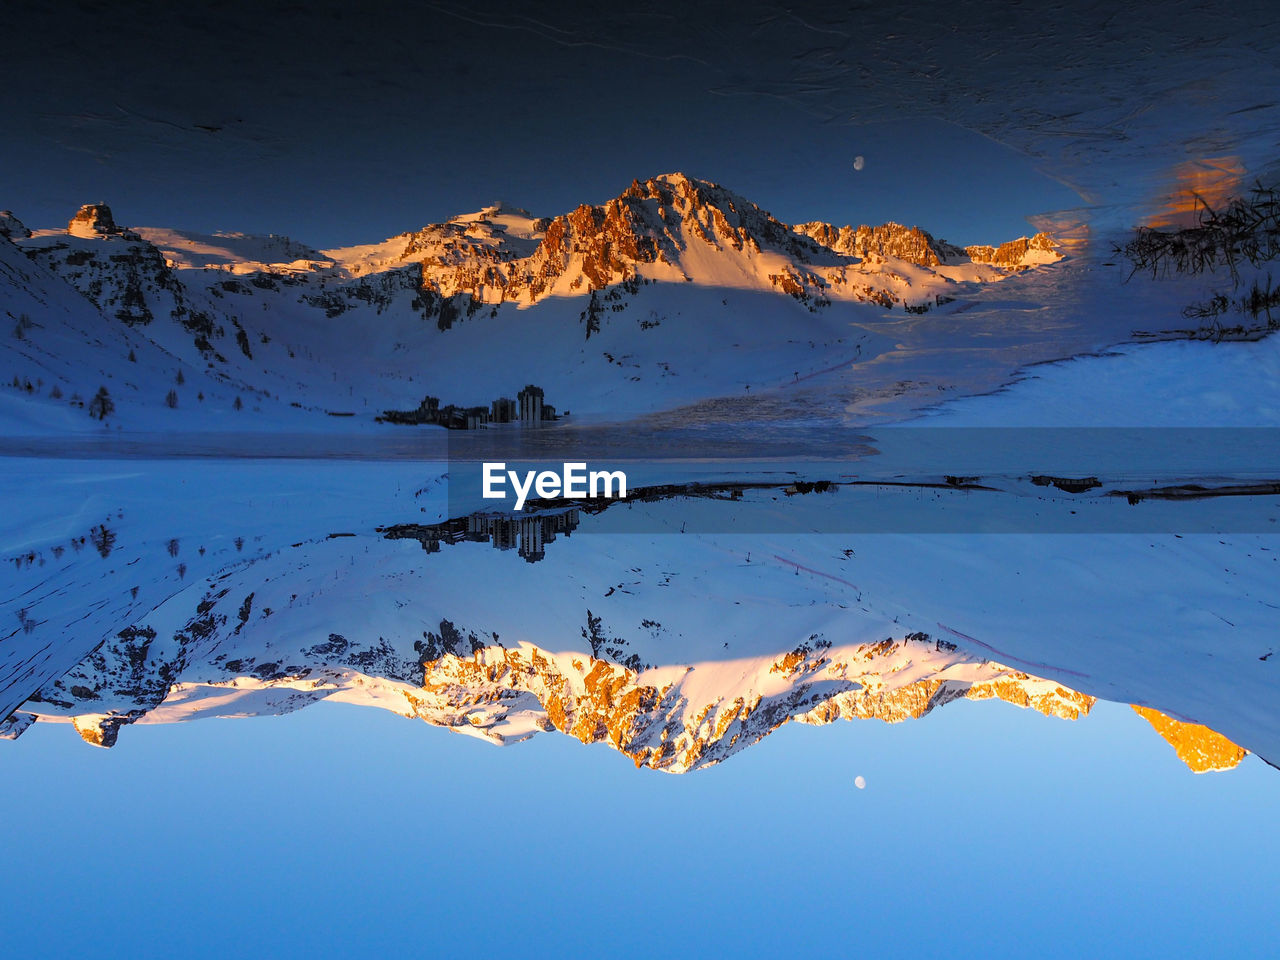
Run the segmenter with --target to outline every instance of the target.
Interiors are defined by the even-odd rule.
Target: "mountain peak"
[[[532,220],[536,219],[533,214],[523,208],[502,200],[497,200],[475,212],[456,215],[450,218],[448,222],[453,223],[463,223],[481,220],[493,220],[505,217],[516,217]]]
[[[67,232],[73,236],[92,239],[108,236],[125,236],[131,239],[136,239],[115,223],[110,207],[104,203],[83,204],[68,223]]]
[[[840,254],[865,260],[871,257],[885,258],[891,257],[922,266],[935,267],[948,261],[948,255],[963,255],[963,251],[938,241],[929,233],[916,226],[909,227],[892,221],[878,226],[865,225],[836,227],[821,220],[795,225],[797,232]]]
[[[629,187],[616,199],[620,201],[627,199],[657,199],[668,204],[677,203],[681,200],[699,207],[718,206],[732,209],[741,206],[758,209],[755,204],[711,181],[691,177],[681,172],[672,172],[651,177],[644,180],[634,179]]]
[[[506,215],[516,215],[531,218],[533,218],[533,214],[523,208],[502,200],[498,200],[479,211],[484,215],[492,217]]]
[[[469,233],[477,232],[475,238],[501,241],[506,238],[514,238],[518,240],[530,240],[537,239],[550,221],[546,218],[538,218],[525,209],[503,201],[497,201],[476,212],[453,216],[443,227],[461,228]]]
[[[716,188],[716,183],[692,177],[680,171],[675,171],[668,173],[660,174],[648,179],[645,183],[662,183],[676,188],[687,187],[695,187]]]
[[[24,239],[31,236],[31,232],[10,210],[0,210],[0,237],[11,239]]]
[[[918,227],[895,224],[838,228],[822,221],[790,226],[748,199],[716,183],[676,171],[634,180],[618,195],[600,204],[584,203],[556,217],[534,220],[526,210],[500,202],[379,244],[326,252],[354,277],[394,265],[419,264],[423,286],[439,297],[468,296],[468,304],[515,302],[529,305],[545,297],[584,295],[621,282],[692,282],[723,288],[747,288],[786,293],[812,311],[829,302],[832,297],[873,302],[887,308],[909,297],[931,301],[932,293],[921,294],[923,277],[903,278],[895,262],[943,271],[939,283],[984,278],[1058,259],[1047,237],[968,251],[939,240]]]
[[[1136,704],[1131,707],[1150,724],[1175,750],[1178,756],[1193,772],[1200,773],[1233,769],[1242,761],[1247,751],[1220,734],[1202,725],[1178,720],[1151,708]]]

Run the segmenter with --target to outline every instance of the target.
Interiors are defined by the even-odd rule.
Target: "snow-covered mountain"
[[[820,725],[839,719],[878,719],[892,723],[919,717],[956,699],[998,699],[1071,720],[1088,713],[1095,698],[1005,666],[958,652],[954,644],[919,634],[870,645],[836,647],[817,637],[775,656],[636,669],[584,652],[551,652],[526,643],[508,647],[461,633],[448,619],[416,643],[383,639],[361,642],[336,633],[291,651],[278,642],[256,643],[248,626],[257,597],[232,603],[229,594],[214,597],[173,637],[146,626],[122,631],[64,677],[46,687],[14,716],[10,736],[17,736],[32,720],[71,721],[86,742],[111,747],[124,725],[285,713],[325,700],[377,707],[501,744],[522,740],[541,731],[559,731],[587,743],[605,742],[640,765],[679,773],[712,765],[753,744],[790,720]]]
[[[663,628],[657,621],[641,621],[657,643],[619,641],[589,609],[582,634],[588,650],[553,652],[520,639],[515,645],[444,619],[410,643],[411,631],[359,638],[315,632],[308,614],[302,632],[293,630],[300,611],[296,603],[265,583],[243,595],[223,577],[176,630],[168,621],[177,600],[154,611],[144,623],[121,630],[68,673],[45,686],[0,726],[0,738],[16,739],[34,722],[70,722],[88,743],[110,748],[126,725],[284,714],[324,701],[375,707],[498,744],[521,741],[540,732],[558,731],[586,743],[605,743],[639,765],[679,774],[715,764],[759,741],[789,721],[820,725],[843,719],[896,722],[919,718],[957,699],[998,700],[1072,721],[1088,713],[1097,698],[964,651],[946,639],[915,633],[870,644],[835,646],[820,633],[776,654],[691,663],[643,664],[639,658],[662,650]],[[1134,706],[1195,772],[1231,769],[1247,752],[1207,727],[1174,719],[1149,707]]]
[[[1270,703],[1275,552],[1263,534],[1086,536],[814,534],[750,533],[753,512],[786,508],[816,527],[830,514],[832,495],[782,496],[778,489],[748,489],[740,499],[699,501],[743,533],[680,533],[696,504],[677,497],[591,515],[540,542],[540,562],[527,563],[517,536],[432,537],[448,504],[440,465],[413,463],[117,463],[15,460],[8,485],[26,489],[27,517],[0,522],[1,600],[0,736],[17,736],[35,720],[73,723],[87,740],[108,746],[127,724],[275,714],[328,700],[376,707],[502,744],[552,730],[614,747],[641,764],[676,773],[721,761],[789,721],[908,720],[957,699],[996,699],[1064,718],[1083,716],[1097,698],[1142,705],[1157,729],[1195,769],[1225,769],[1249,750],[1274,759],[1280,734]],[[1085,509],[1077,495],[1048,488],[1034,509]],[[647,516],[646,532],[610,532],[604,521],[613,513]],[[938,493],[890,485],[873,494],[882,505]]]
[[[874,324],[928,312],[990,282],[1061,259],[1053,240],[1042,234],[992,247],[956,248],[917,228],[783,224],[755,204],[715,184],[673,174],[634,183],[611,201],[545,219],[500,204],[376,243],[322,251],[282,236],[206,235],[161,228],[124,228],[105,204],[87,204],[61,229],[28,230],[12,213],[0,220],[0,314],[11,335],[0,338],[0,411],[6,432],[102,429],[364,429],[386,409],[414,409],[427,394],[461,405],[483,404],[537,382],[558,409],[609,415],[661,410],[713,397],[756,393],[892,349],[893,338],[875,333]],[[108,417],[91,418],[87,403],[102,388],[112,400]]]
[[[421,264],[424,283],[446,298],[467,294],[470,305],[512,302],[529,305],[549,296],[573,297],[630,281],[693,283],[725,289],[750,289],[785,293],[808,305],[822,305],[831,298],[892,304],[926,303],[940,285],[929,280],[975,281],[1000,279],[999,271],[979,269],[983,263],[1010,270],[1059,259],[1053,241],[1043,234],[995,247],[961,248],[938,242],[922,230],[891,223],[877,227],[839,228],[817,222],[791,228],[748,200],[713,183],[672,174],[633,184],[616,198],[603,205],[581,205],[571,213],[539,221],[522,211],[497,206],[385,242],[376,257],[367,246],[325,252],[350,275],[414,263]]]
[[[549,728],[612,744],[639,763],[675,771],[719,761],[788,720],[915,716],[957,697],[1005,699],[1062,716],[1085,712],[1095,696],[1135,704],[1193,767],[1216,770],[1242,753],[1197,722],[1273,759],[1280,727],[1268,713],[1275,555],[1265,533],[1103,537],[923,536],[835,533],[825,503],[786,506],[822,537],[748,533],[748,518],[779,509],[764,492],[732,502],[728,535],[683,533],[690,505],[647,506],[664,535],[579,537],[535,566],[472,543],[446,551],[388,530],[461,518],[444,496],[447,463],[303,465],[100,466],[13,460],[7,489],[23,504],[22,516],[0,517],[7,599],[0,603],[0,735],[15,736],[35,718],[72,720],[88,739],[107,744],[127,723],[278,712],[322,699],[352,699],[502,742]],[[800,415],[875,403],[875,389],[937,400],[982,384],[967,365],[982,351],[989,374],[1089,348],[1076,317],[1107,317],[1123,339],[1136,315],[1156,327],[1190,301],[1180,284],[1122,285],[1114,265],[1060,253],[1045,235],[963,250],[915,228],[788,224],[716,185],[673,175],[635,183],[616,199],[550,219],[500,205],[366,246],[322,250],[279,236],[206,235],[121,225],[103,204],[82,207],[65,229],[29,231],[12,213],[0,215],[0,308],[12,326],[0,349],[0,432],[405,430],[373,419],[436,395],[444,403],[483,404],[535,382],[562,411],[623,416],[712,400],[735,417],[742,399],[848,374]],[[1119,422],[1156,410],[1177,422],[1274,423],[1274,342],[1265,340],[1217,351],[1212,343],[1157,344],[1045,368],[1005,393],[945,406],[936,423]],[[879,512],[919,512],[923,498],[954,497],[957,509],[989,509],[936,477],[932,487],[865,488]],[[1103,509],[1025,479],[1014,503],[1036,513]],[[221,453],[277,452],[262,443],[224,446]],[[1195,421],[1174,396],[1204,408]],[[813,444],[824,429],[796,431]]]

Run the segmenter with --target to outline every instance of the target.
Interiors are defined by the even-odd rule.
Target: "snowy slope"
[[[936,426],[1280,427],[1280,336],[1271,335],[1256,341],[1216,343],[1202,339],[1126,345],[1102,355],[1083,356],[1022,370],[1015,384],[999,392],[957,401],[931,411],[921,423]]]
[[[223,269],[235,273],[279,272],[322,269],[333,264],[324,254],[287,237],[275,235],[259,236],[231,233],[209,235],[164,228],[137,227],[133,231],[161,252],[170,266],[185,269]]]

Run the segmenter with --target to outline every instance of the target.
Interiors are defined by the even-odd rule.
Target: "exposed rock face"
[[[1057,244],[1048,234],[1038,233],[1031,238],[1023,237],[996,246],[974,245],[962,248],[936,239],[929,233],[917,227],[906,227],[892,222],[879,226],[835,227],[822,221],[796,225],[795,230],[839,253],[864,259],[894,258],[925,267],[968,261],[993,265],[1006,269],[1019,269],[1036,262],[1045,262],[1058,259]],[[1029,253],[1042,255],[1028,257]]]
[[[1179,758],[1193,771],[1197,773],[1234,769],[1248,752],[1217,732],[1198,724],[1181,722],[1149,707],[1133,705],[1133,709],[1151,724],[1154,729],[1173,747]]]
[[[35,721],[36,717],[32,713],[15,712],[0,722],[0,740],[15,740]]]
[[[31,231],[9,210],[0,210],[0,236],[10,240],[27,238],[31,236]]]
[[[552,218],[536,219],[523,210],[497,205],[376,244],[320,252],[283,238],[188,234],[151,227],[142,234],[119,226],[107,204],[86,204],[68,222],[67,235],[33,236],[11,215],[0,216],[0,230],[33,259],[65,278],[109,317],[134,326],[172,317],[189,331],[203,359],[223,362],[238,346],[218,347],[219,338],[237,337],[239,350],[252,360],[240,296],[277,296],[282,306],[296,302],[322,311],[328,320],[360,307],[421,316],[441,330],[506,302],[527,306],[549,297],[587,297],[608,287],[616,311],[646,283],[689,283],[788,295],[813,313],[839,299],[923,311],[939,303],[938,288],[951,282],[988,281],[1032,263],[1055,259],[1052,241],[1044,234],[995,247],[969,247],[972,256],[918,228],[895,224],[837,228],[819,221],[792,228],[746,199],[714,183],[675,173],[634,182],[616,198]],[[603,306],[594,299],[582,316],[588,335],[599,330]]]
[[[27,255],[63,277],[107,315],[129,325],[149,324],[157,317],[156,308],[166,309],[174,318],[189,324],[193,321],[186,305],[185,292],[155,246],[138,239],[131,239],[122,231],[88,234],[110,240],[100,249],[87,249],[64,237],[41,237],[27,242],[23,248]],[[83,237],[87,234],[82,230],[74,236]]]
[[[86,742],[109,748],[124,727],[146,716],[149,722],[172,722],[210,716],[247,716],[288,712],[327,699],[378,707],[497,743],[519,741],[543,731],[558,731],[586,743],[606,743],[639,765],[677,774],[717,764],[791,721],[819,725],[841,720],[876,719],[892,723],[918,718],[953,701],[996,699],[1072,721],[1091,712],[1095,697],[987,659],[921,632],[870,643],[835,646],[818,634],[778,654],[710,662],[646,664],[656,651],[618,639],[596,617],[581,634],[591,650],[553,652],[526,642],[505,647],[494,633],[444,620],[417,639],[303,634],[282,643],[277,621],[257,640],[249,623],[256,599],[225,587],[208,592],[163,630],[141,622],[119,632],[60,679],[48,684],[0,726],[0,738],[16,738],[35,720],[69,720]],[[1193,771],[1225,770],[1238,764],[1246,751],[1210,729],[1135,706]]]
[[[88,715],[76,718],[73,722],[75,728],[85,742],[95,746],[110,748],[116,744],[120,729],[142,715],[142,710],[125,716],[96,716]]]
[[[206,357],[221,359],[208,340],[215,330],[214,319],[206,313],[192,308],[185,288],[158,249],[133,231],[120,228],[114,221],[110,208],[103,204],[83,205],[68,224],[68,236],[56,235],[25,238],[20,246],[25,255],[62,277],[109,317],[131,326],[148,324],[167,314],[194,335],[195,343]],[[84,244],[85,239],[100,241]]]
[[[566,660],[532,648],[509,650],[487,648],[466,659],[449,654],[430,665],[424,678],[422,698],[410,697],[416,715],[429,720],[443,709],[462,710],[451,721],[499,733],[505,719],[504,698],[517,707],[524,703],[512,693],[531,694],[544,711],[548,726],[588,743],[604,742],[631,758],[637,765],[677,773],[716,764],[792,720],[821,725],[839,719],[878,719],[892,723],[918,717],[955,699],[1002,699],[1052,715],[1074,719],[1090,711],[1094,698],[988,662],[980,667],[990,678],[975,679],[957,660],[936,664],[934,675],[903,681],[921,656],[937,650],[927,637],[852,649],[802,648],[780,657],[767,669],[780,683],[757,682],[752,690],[731,690],[714,702],[691,703],[680,679],[652,681],[617,663],[585,657]]]
[[[102,236],[120,235],[124,232],[116,224],[109,206],[105,204],[86,204],[81,207],[68,223],[67,232],[73,236],[91,238]]]
[[[401,259],[422,262],[425,280],[446,296],[465,292],[484,302],[534,301],[548,294],[562,277],[566,291],[587,291],[636,278],[641,264],[677,265],[692,243],[735,252],[771,250],[800,263],[837,264],[839,259],[810,240],[797,234],[754,204],[717,185],[676,174],[634,182],[620,196],[602,205],[581,205],[570,213],[534,223],[536,248],[497,241],[475,231],[471,224],[436,225],[407,236]]]
[[[1049,255],[1047,259],[1054,259],[1058,245],[1048,234],[1038,233],[1030,238],[1024,237],[1004,243],[997,247],[986,245],[977,245],[964,248],[965,252],[973,262],[987,263],[1006,268],[1016,268],[1028,265],[1028,254],[1034,252]]]
[[[901,298],[879,281],[883,263],[896,260],[923,267],[979,262],[1007,269],[1021,268],[1027,248],[1046,250],[1046,259],[1053,260],[1051,239],[1043,235],[994,248],[977,248],[976,258],[920,229],[896,224],[837,228],[818,221],[791,227],[748,200],[716,184],[676,173],[634,182],[622,194],[602,205],[582,205],[571,212],[548,220],[528,221],[529,228],[517,242],[484,217],[430,226],[404,237],[398,261],[421,263],[424,289],[445,302],[465,294],[468,312],[481,303],[534,302],[551,294],[574,295],[647,278],[738,283],[751,276],[815,309],[836,295],[890,306]],[[724,274],[711,279],[698,273],[715,260]],[[890,270],[884,277],[904,281]]]
[[[328,697],[370,704],[500,743],[523,739],[539,731],[557,730],[587,743],[605,742],[641,766],[680,773],[718,763],[793,719],[814,725],[855,718],[895,722],[919,717],[956,699],[1001,699],[1071,720],[1089,712],[1094,698],[992,662],[979,660],[921,634],[875,644],[836,648],[816,637],[773,659],[737,661],[726,671],[723,664],[647,667],[635,657],[550,652],[528,644],[505,649],[489,635],[459,628],[446,621],[407,651],[382,638],[360,644],[338,635],[265,661],[238,652],[229,637],[240,635],[217,610],[221,595],[203,600],[187,625],[170,639],[147,627],[129,628],[23,707],[26,714],[69,717],[87,743],[111,747],[122,727],[148,714],[153,721],[209,714],[204,702],[215,702],[215,710],[239,715],[295,709]],[[193,661],[194,648],[226,630],[229,638]]]
[[[795,227],[796,231],[841,254],[862,259],[891,257],[921,266],[930,267],[937,266],[964,254],[960,249],[935,239],[927,232],[915,226],[908,227],[892,222],[877,226],[862,225],[857,227],[847,226],[837,228],[825,222],[809,222]]]

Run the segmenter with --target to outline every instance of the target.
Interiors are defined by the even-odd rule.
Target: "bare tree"
[[[105,386],[101,386],[94,398],[90,401],[89,408],[90,416],[96,419],[103,420],[114,411],[114,403],[110,397]]]

